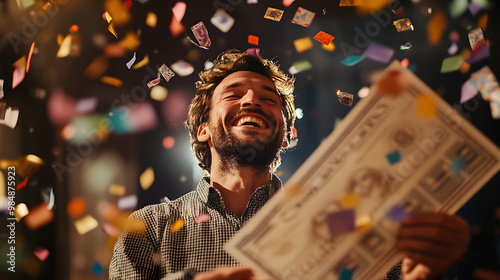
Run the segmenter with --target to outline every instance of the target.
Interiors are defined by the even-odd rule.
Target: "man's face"
[[[249,71],[238,71],[227,76],[215,89],[212,97],[210,117],[206,133],[208,143],[215,148],[224,164],[236,163],[241,166],[251,166],[257,168],[264,168],[269,166],[276,156],[284,142],[285,122],[280,98],[273,82],[263,75]]]

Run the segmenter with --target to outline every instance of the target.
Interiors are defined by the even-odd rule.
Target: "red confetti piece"
[[[30,48],[29,54],[27,60],[26,69],[26,73],[28,73],[30,66],[30,64],[32,56],[34,50],[35,42],[33,42]]]
[[[28,180],[28,176],[27,178],[25,178],[22,182],[17,185],[17,190],[21,189],[26,186]]]
[[[46,260],[49,255],[49,250],[46,249],[41,247],[37,247],[35,251],[34,252],[35,256],[42,261],[42,262]]]

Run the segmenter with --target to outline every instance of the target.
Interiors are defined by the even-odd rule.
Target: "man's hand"
[[[249,268],[233,267],[222,267],[216,269],[212,271],[196,274],[193,280],[258,280],[254,276],[253,270]]]
[[[402,222],[402,227],[400,233],[400,239],[398,246],[406,256],[402,264],[401,272],[404,280],[422,280],[433,279],[446,272],[451,266],[463,256],[467,249],[470,238],[468,225],[466,221],[460,217],[443,214],[433,213],[435,214],[420,214],[414,215]]]

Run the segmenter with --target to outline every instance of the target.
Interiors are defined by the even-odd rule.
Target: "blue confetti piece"
[[[398,206],[394,206],[388,213],[387,216],[391,218],[396,221],[400,222],[404,220],[410,216],[411,214],[411,213],[407,211],[407,210]]]
[[[55,202],[55,198],[53,188],[52,188],[50,192],[50,196],[49,200],[48,209],[51,210],[54,206]]]
[[[364,57],[360,56],[350,56],[341,61],[341,63],[348,66],[352,66],[364,60]]]
[[[450,166],[450,170],[455,174],[458,174],[467,168],[467,163],[463,158],[457,157],[452,162]]]
[[[398,150],[395,150],[395,151],[387,155],[387,158],[390,164],[392,165],[398,162],[402,159],[402,157]]]
[[[102,277],[104,274],[104,269],[102,265],[98,262],[94,262],[91,268],[91,271],[99,277]]]
[[[353,275],[354,269],[344,268],[343,268],[340,273],[339,280],[351,280]]]

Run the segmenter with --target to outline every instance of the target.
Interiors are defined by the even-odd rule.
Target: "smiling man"
[[[221,54],[215,62],[214,67],[199,74],[201,80],[196,83],[197,92],[190,105],[187,126],[190,132],[193,150],[205,175],[200,181],[195,190],[171,202],[148,206],[133,213],[131,219],[140,220],[145,228],[128,230],[122,233],[116,244],[110,268],[110,279],[193,279],[198,280],[253,279],[252,269],[239,267],[238,262],[223,250],[223,245],[277,192],[281,190],[281,182],[274,172],[280,164],[280,154],[287,146],[291,138],[295,117],[295,109],[292,96],[294,79],[286,76],[274,62],[232,50]],[[400,249],[408,256],[385,278],[398,280],[400,274],[405,279],[432,279],[442,274],[464,254],[469,239],[467,223],[458,217],[441,214],[415,215],[405,222],[401,234]],[[185,224],[179,230],[171,227],[177,223]],[[210,219],[203,223],[199,219],[208,215]]]

